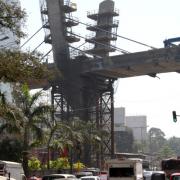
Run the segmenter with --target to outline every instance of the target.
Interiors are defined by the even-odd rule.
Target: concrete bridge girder
[[[171,48],[165,48],[148,51],[133,53],[125,55],[121,55],[109,57],[109,61],[93,61],[88,63],[84,65],[83,71],[87,73],[88,72],[93,72],[100,75],[105,76],[107,76],[117,78],[123,78],[150,74],[155,73],[177,72],[179,72],[180,68],[180,47],[175,47]]]

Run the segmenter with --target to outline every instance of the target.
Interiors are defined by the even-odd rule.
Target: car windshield
[[[45,176],[47,177],[43,177],[42,180],[61,180],[65,177],[61,176]]]
[[[175,176],[174,175],[173,180],[180,180],[180,176]]]
[[[82,180],[95,180],[95,178],[82,178]]]
[[[75,178],[75,176],[68,176],[65,178]]]

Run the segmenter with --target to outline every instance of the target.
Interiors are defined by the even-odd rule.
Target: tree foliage
[[[173,150],[167,145],[164,145],[159,151],[159,152],[161,159],[165,159],[172,158],[175,154]]]
[[[77,172],[85,168],[86,167],[83,163],[78,161],[79,162],[74,163],[73,166],[73,170],[74,168]]]
[[[22,157],[22,152],[23,148],[22,146],[22,142],[16,138],[11,138],[7,137],[3,139],[0,143],[0,159],[2,160],[11,161],[20,162]]]
[[[41,57],[39,53],[35,52],[31,53],[32,52],[22,52],[21,50],[17,50],[8,48],[4,49],[1,48],[0,53],[0,81],[17,82],[30,82],[30,80],[35,79],[37,80],[42,79],[48,79],[49,74],[51,76],[48,71],[46,66],[41,62]],[[18,43],[20,42],[20,38],[25,37],[25,33],[22,30],[22,26],[24,25],[26,18],[26,14],[24,10],[21,10],[20,4],[18,2],[14,1],[10,1],[0,0],[0,32],[5,34],[8,30],[14,34],[17,38]]]
[[[41,170],[41,163],[39,159],[35,157],[31,157],[28,161],[28,165],[29,169],[33,171],[34,170]]]
[[[23,147],[23,166],[26,176],[28,173],[28,159],[27,155],[28,153],[31,149],[33,145],[37,145],[40,144],[44,136],[43,135],[43,131],[40,125],[41,125],[48,112],[50,112],[50,106],[39,102],[38,101],[41,96],[42,92],[36,92],[35,94],[31,95],[27,85],[23,85],[21,90],[16,94],[16,105],[2,104],[6,108],[3,112],[1,117],[2,117],[4,122],[0,125],[0,133],[3,134],[9,133],[18,136],[21,141],[22,141]]]
[[[149,141],[149,149],[150,153],[155,153],[159,152],[160,149],[166,144],[165,133],[158,128],[151,128],[148,133]]]
[[[56,160],[50,161],[50,168],[59,170],[60,169],[69,169],[70,168],[70,164],[67,157],[63,157],[65,158],[57,158]]]
[[[42,64],[39,58],[40,57],[39,54],[31,53],[24,53],[20,51],[5,50],[1,50],[3,51],[0,51],[0,79],[5,81],[14,82],[26,82],[31,79],[39,79],[44,78],[48,71],[46,66]]]
[[[169,138],[167,141],[167,142],[169,146],[174,152],[178,157],[180,153],[180,138],[176,137],[172,136],[174,137]]]
[[[24,34],[21,29],[23,24],[25,23],[25,20],[26,14],[24,10],[21,10],[21,8],[18,2],[8,2],[4,0],[0,0],[0,30],[2,33],[5,29],[9,29],[12,32],[19,38],[23,37],[25,36],[25,32]],[[20,26],[21,24],[21,28]]]

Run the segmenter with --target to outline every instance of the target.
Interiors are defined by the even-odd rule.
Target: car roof
[[[51,175],[46,175],[43,177],[55,176],[59,176],[62,177],[60,176],[69,177],[74,177],[75,179],[75,175],[71,174],[49,174]]]
[[[144,171],[143,174],[145,176],[151,176],[153,174],[164,174],[164,171]]]
[[[78,175],[85,174],[94,174],[92,172],[88,171],[83,171],[75,173]]]
[[[178,175],[180,175],[180,172],[175,172],[177,173],[172,173],[171,176]]]
[[[0,180],[7,180],[8,178],[5,176],[0,176]],[[10,179],[11,180],[15,180],[17,179],[11,178]]]
[[[81,177],[81,179],[92,178],[99,178],[99,176],[85,176]]]

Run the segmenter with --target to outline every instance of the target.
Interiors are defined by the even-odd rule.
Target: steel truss
[[[113,156],[114,154],[114,102],[114,98],[113,93],[114,95],[113,83],[115,79],[106,78],[94,75],[93,74],[83,77],[82,98],[82,109],[79,111],[75,109],[71,109],[70,105],[68,103],[67,98],[64,94],[65,89],[62,82],[58,85],[54,85],[51,92],[52,96],[52,104],[55,108],[54,116],[58,117],[58,119],[63,120],[69,120],[75,117],[79,117],[79,118],[88,122],[89,121],[96,124],[97,128],[107,131],[106,137],[101,136],[101,140],[99,140],[99,148],[98,146],[99,151],[97,153],[97,147],[95,147],[91,144],[85,144],[81,159],[86,165],[99,167],[103,166],[104,160]]]

